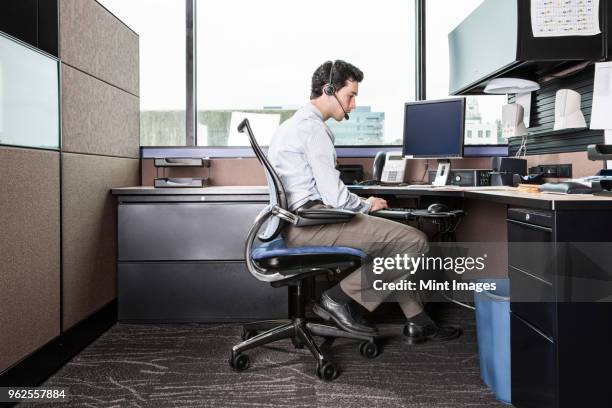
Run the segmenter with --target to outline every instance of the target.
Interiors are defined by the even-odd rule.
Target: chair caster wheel
[[[244,342],[245,341],[257,335],[258,333],[257,331],[249,330],[245,328],[242,329],[241,338]]]
[[[241,371],[245,370],[249,367],[250,363],[248,355],[240,353],[237,354],[232,356],[231,355],[229,363],[231,367],[236,371]]]
[[[338,371],[334,363],[329,361],[323,361],[323,363],[317,367],[316,373],[318,378],[324,381],[331,381],[338,377]]]
[[[293,346],[297,349],[302,349],[304,348],[304,344],[302,341],[295,338],[293,338],[291,339]]]
[[[378,346],[375,342],[365,341],[360,344],[359,350],[361,355],[367,358],[374,358],[378,356],[380,351]]]

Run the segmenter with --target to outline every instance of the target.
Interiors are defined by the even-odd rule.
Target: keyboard
[[[370,213],[370,215],[380,217],[382,218],[395,219],[411,220],[415,218],[413,214],[414,209],[410,208],[389,208]]]

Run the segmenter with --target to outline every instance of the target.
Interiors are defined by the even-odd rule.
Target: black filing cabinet
[[[583,209],[551,210],[524,208],[509,208],[507,220],[508,234],[508,263],[511,292],[511,358],[512,404],[518,408],[607,407],[612,406],[612,389],[608,381],[612,368],[612,296],[612,273],[612,254],[608,254],[612,235],[612,211],[605,209]]]
[[[268,202],[236,195],[231,200],[223,197],[191,196],[159,196],[141,197],[121,196],[118,208],[118,297],[120,321],[213,322],[226,322],[281,318],[286,318],[288,314],[288,295],[286,290],[273,288],[264,282],[260,282],[248,273],[244,260],[244,240],[256,216]]]

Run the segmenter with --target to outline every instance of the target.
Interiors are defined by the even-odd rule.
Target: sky
[[[310,91],[310,79],[315,68],[326,60],[341,59],[356,65],[364,72],[364,80],[360,85],[357,104],[385,112],[385,135],[390,141],[401,136],[403,125],[403,103],[414,100],[414,79],[415,71],[414,0],[382,0],[376,1],[354,0],[349,3],[324,0],[295,1],[281,0],[197,0],[198,109],[260,109],[265,106],[300,106],[308,102]],[[140,35],[141,73],[141,110],[185,109],[185,0],[98,0]],[[447,34],[483,0],[428,0],[427,17],[428,98],[442,98],[448,96],[448,57]],[[479,103],[485,120],[499,116],[500,107],[496,102],[490,109],[486,100]]]

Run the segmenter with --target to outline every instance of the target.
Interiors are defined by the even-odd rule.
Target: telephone
[[[373,169],[373,175],[375,180],[381,183],[387,183],[392,184],[399,183],[403,183],[405,172],[406,161],[401,151],[394,151],[390,152],[378,152],[374,160]]]

